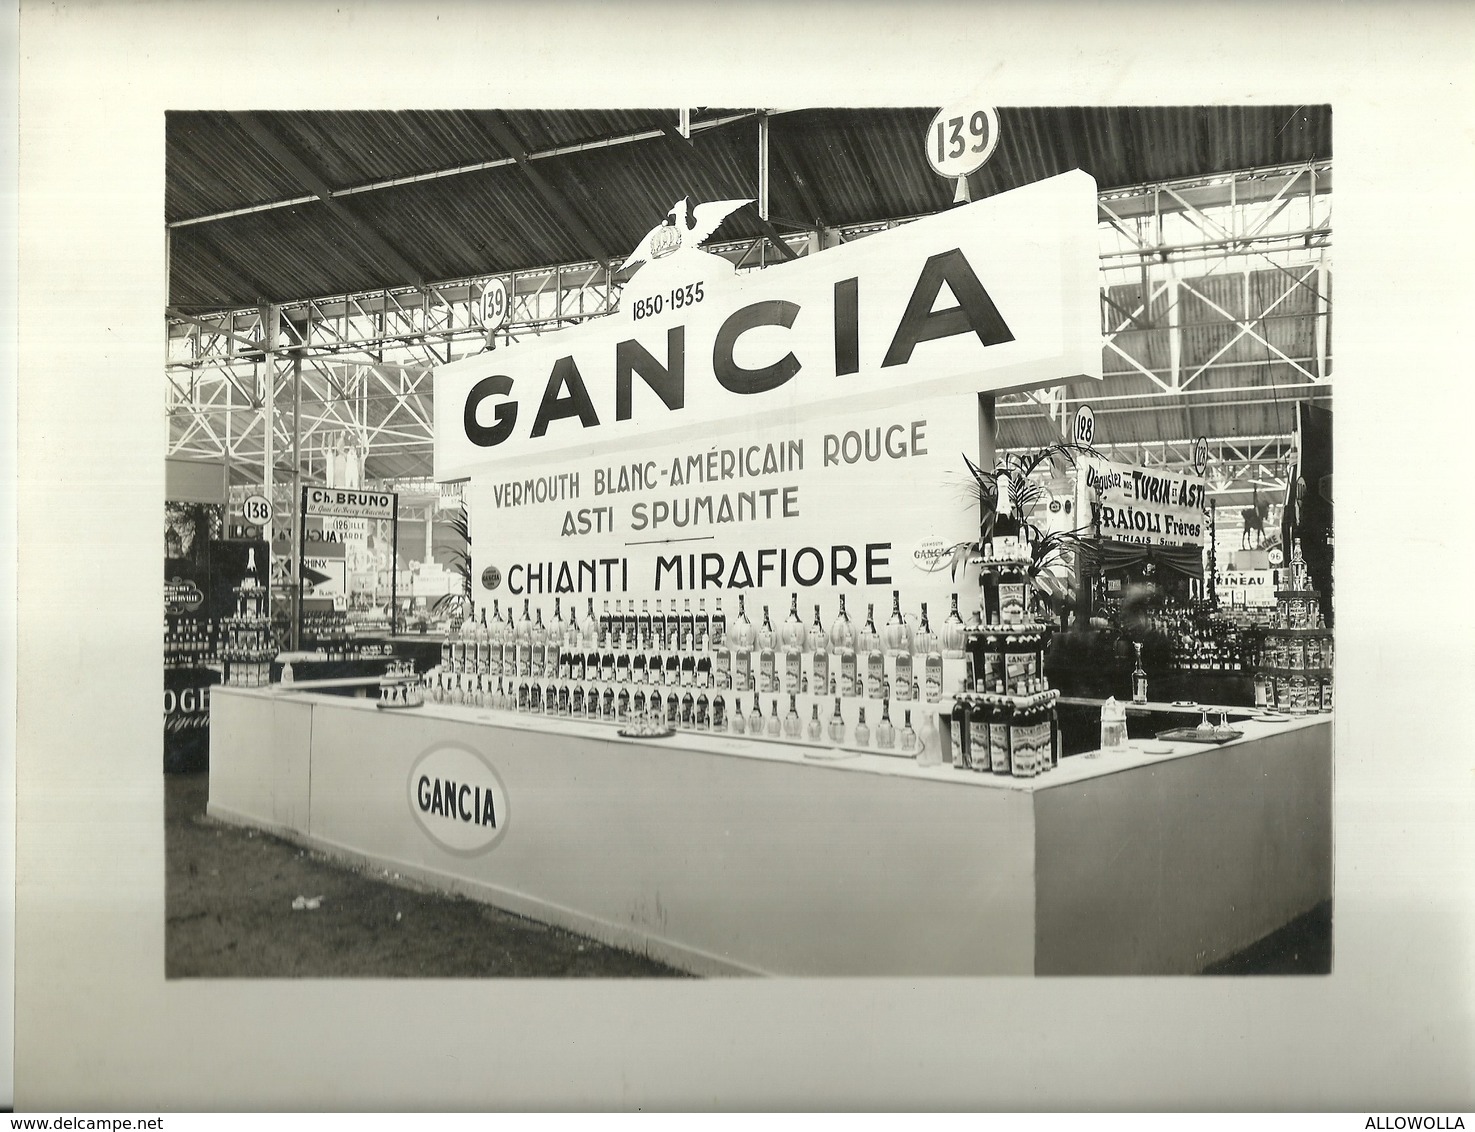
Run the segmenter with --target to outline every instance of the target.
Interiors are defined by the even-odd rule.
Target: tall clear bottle
[[[911,650],[913,632],[911,627],[905,619],[900,609],[899,590],[894,589],[892,610],[883,631],[883,643],[886,656],[892,658]]]
[[[967,630],[959,612],[958,595],[955,591],[951,596],[951,608],[948,616],[941,629],[940,641],[942,656],[949,658],[961,658],[965,655]]]
[[[566,679],[568,675],[567,658],[563,651],[563,645],[566,629],[561,612],[561,598],[556,596],[553,620],[546,633],[544,666],[545,676],[549,679],[562,678]]]
[[[490,634],[487,623],[487,611],[483,606],[475,631],[476,671],[479,675],[489,675],[491,671],[491,643]]]
[[[937,635],[932,631],[928,616],[927,606],[925,602],[921,604],[921,619],[915,639],[915,647],[922,660],[924,693],[928,703],[937,703],[941,697],[943,682],[943,659]]]
[[[889,688],[885,688],[882,703],[882,715],[875,728],[875,737],[877,749],[890,750],[894,748],[896,740],[896,730],[889,713],[890,698]]]
[[[821,621],[820,607],[817,603],[814,608],[814,620],[806,627],[805,651],[809,653],[822,653],[827,651],[827,633]]]
[[[695,624],[694,649],[699,654],[706,654],[711,648],[711,618],[706,606],[705,598],[701,597],[699,601],[699,606],[696,616]]]
[[[757,633],[758,665],[757,687],[760,692],[767,694],[777,690],[777,655],[775,647],[777,635],[771,622],[768,605],[764,605],[762,623]]]
[[[791,694],[789,698],[789,708],[783,722],[783,730],[785,737],[792,740],[800,738],[802,729],[802,722],[797,709],[797,695]]]
[[[680,637],[679,648],[683,653],[690,654],[694,652],[695,644],[695,617],[691,607],[691,600],[686,597],[680,621],[679,630]]]
[[[461,626],[459,637],[458,659],[461,672],[474,673],[476,669],[477,649],[475,609],[474,602],[466,601],[466,617]]]
[[[847,613],[844,593],[839,595],[839,608],[838,613],[830,628],[828,636],[829,650],[838,669],[838,689],[841,696],[853,696],[857,694],[856,679],[857,674],[856,647],[856,630]]]
[[[882,686],[885,680],[885,667],[881,636],[874,625],[874,603],[868,603],[866,620],[857,638],[857,655],[864,667],[863,685],[865,697],[878,700],[882,693]]]
[[[732,686],[735,691],[747,691],[752,683],[752,650],[756,637],[756,631],[746,615],[744,594],[738,593],[739,606],[737,618],[730,628],[729,635],[732,645]]]
[[[828,727],[828,734],[831,742],[837,745],[844,744],[846,728],[841,708],[841,697],[837,696],[834,701],[834,706]]]
[[[535,619],[530,631],[532,662],[531,676],[536,679],[540,679],[546,675],[545,661],[548,632],[542,618],[541,606],[536,612]]]
[[[820,606],[816,603],[813,622],[807,627],[805,647],[811,658],[811,690],[818,695],[826,694],[829,690],[831,675],[831,669],[827,634],[821,622]]]
[[[639,621],[639,641],[638,648],[647,654],[653,650],[654,644],[653,618],[650,609],[648,599],[642,599]]]
[[[780,628],[779,635],[782,652],[783,690],[791,694],[801,692],[803,677],[803,653],[807,635],[804,625],[797,612],[797,592],[791,596],[791,611]]]
[[[525,598],[523,613],[515,629],[515,642],[518,676],[523,677],[532,677],[532,635],[533,623],[531,617],[530,599]]]
[[[1135,665],[1132,675],[1132,702],[1138,705],[1148,703],[1148,692],[1147,675],[1142,664],[1142,643],[1134,643],[1135,653]]]
[[[588,597],[587,602],[587,607],[585,619],[581,628],[579,643],[583,650],[587,653],[597,649],[599,640],[599,622],[595,612],[593,597]]]
[[[710,647],[715,650],[727,642],[727,619],[722,604],[722,598],[720,594],[716,599],[716,607],[711,619],[710,638]]]

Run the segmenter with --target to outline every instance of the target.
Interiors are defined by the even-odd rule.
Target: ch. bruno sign
[[[435,476],[441,480],[467,479],[476,468],[576,449],[589,456],[679,435],[698,425],[708,437],[793,420],[828,404],[838,412],[880,408],[953,393],[1015,390],[1101,376],[1095,183],[1078,170],[762,271],[737,277],[727,262],[691,247],[648,260],[624,290],[617,315],[442,366],[435,372]]]

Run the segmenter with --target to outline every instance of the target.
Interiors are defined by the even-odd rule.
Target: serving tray
[[[1220,744],[1243,737],[1243,732],[1235,730],[1220,734],[1208,733],[1200,733],[1196,728],[1184,727],[1162,732],[1156,734],[1155,738],[1160,741],[1176,742],[1181,741],[1214,744]]]

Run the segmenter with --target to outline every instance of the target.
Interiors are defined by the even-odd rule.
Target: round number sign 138
[[[248,523],[258,526],[264,526],[270,522],[272,511],[270,501],[263,495],[252,495],[245,500],[243,506],[243,516]]]

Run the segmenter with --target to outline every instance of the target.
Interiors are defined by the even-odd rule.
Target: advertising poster
[[[1209,522],[1207,484],[1203,477],[1089,457],[1082,460],[1078,474],[1086,476],[1093,531],[1103,540],[1157,547],[1203,547],[1206,543]]]

